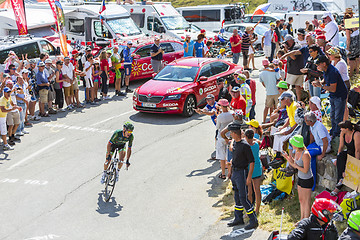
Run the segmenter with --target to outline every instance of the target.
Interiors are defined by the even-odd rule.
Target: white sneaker
[[[105,183],[106,173],[104,172],[101,179],[101,184],[104,184]]]
[[[62,108],[57,110],[60,112],[64,112],[66,111]]]
[[[109,95],[107,96],[103,99],[108,100],[112,99]]]
[[[33,120],[35,121],[39,121],[41,118],[41,116],[34,116]]]
[[[25,134],[29,134],[29,132],[25,130],[23,130],[22,133]]]
[[[3,146],[3,149],[4,151],[9,150],[13,150],[15,149],[8,144],[7,144]]]
[[[20,133],[15,133],[16,136],[24,136],[24,133],[22,132],[18,132]]]

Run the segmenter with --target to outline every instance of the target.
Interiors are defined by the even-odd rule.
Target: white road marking
[[[5,178],[1,180],[0,179],[0,183],[22,183],[28,185],[47,185],[48,183],[48,181],[42,180],[31,180],[27,179],[22,181],[24,182],[18,181],[21,179],[13,179]]]
[[[48,240],[53,239],[61,237],[54,234],[49,234],[47,235],[43,236],[39,236],[23,239],[26,240]]]
[[[53,132],[56,132],[55,128],[60,128],[72,130],[77,130],[90,132],[107,133],[111,133],[115,132],[112,130],[96,129],[98,128],[84,127],[76,126],[61,124],[51,123],[47,123],[43,126],[50,127]]]
[[[61,138],[63,139],[60,139],[39,150],[31,154],[25,158],[11,166],[6,170],[10,170],[16,167],[17,166],[18,166],[32,158],[39,154],[56,145],[64,140],[65,140],[65,138]]]
[[[136,112],[135,110],[132,110],[121,114],[110,117],[101,121],[90,125],[91,126],[95,126],[108,121],[121,116],[131,113]]]

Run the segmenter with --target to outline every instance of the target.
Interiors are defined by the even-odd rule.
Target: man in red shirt
[[[243,112],[244,114],[246,111],[246,103],[245,99],[241,96],[240,92],[240,88],[238,87],[233,87],[231,91],[232,99],[230,105],[233,110],[241,109]]]
[[[232,37],[230,37],[231,50],[233,54],[233,63],[237,64],[239,60],[241,49],[241,42],[242,42],[241,38],[238,33],[238,30],[234,28]]]

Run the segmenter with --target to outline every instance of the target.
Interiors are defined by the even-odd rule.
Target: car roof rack
[[[34,36],[29,34],[27,35],[17,35],[1,36],[0,39],[0,44],[8,44],[17,43],[26,40],[30,40],[34,38]]]

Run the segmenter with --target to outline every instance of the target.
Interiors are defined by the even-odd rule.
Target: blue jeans
[[[26,104],[24,103],[19,103],[18,101],[17,105],[22,108],[22,111],[19,111],[20,115],[20,123],[16,131],[16,133],[19,133],[23,131],[25,126],[24,122],[25,122],[26,109]]]
[[[233,58],[232,56],[233,62],[234,64],[238,64],[240,56],[240,53],[233,53]]]
[[[330,107],[331,107],[330,111],[331,125],[332,127],[330,131],[330,135],[334,137],[339,135],[340,133],[340,128],[338,125],[343,119],[346,103],[346,98],[344,99],[337,97],[330,97]]]
[[[307,150],[308,150],[311,156],[311,168],[313,176],[314,181],[314,185],[313,186],[312,191],[314,191],[316,186],[317,168],[317,161],[316,157],[322,153],[321,147],[319,146],[314,142],[307,146]]]
[[[311,97],[316,96],[320,97],[321,93],[321,87],[314,87],[310,82],[311,81],[307,81],[309,82],[309,91]]]
[[[276,47],[276,43],[272,42],[271,43],[271,54],[268,60],[270,61],[268,62],[272,62],[272,61],[274,58]]]
[[[247,173],[246,169],[243,169],[235,170],[233,168],[232,173],[231,179],[233,186],[234,191],[235,209],[235,220],[233,221],[238,221],[242,220],[243,216],[243,213],[244,207],[250,220],[250,223],[254,223],[257,222],[256,214],[255,214],[253,205],[252,205],[248,199],[247,194],[247,187],[246,183]]]

